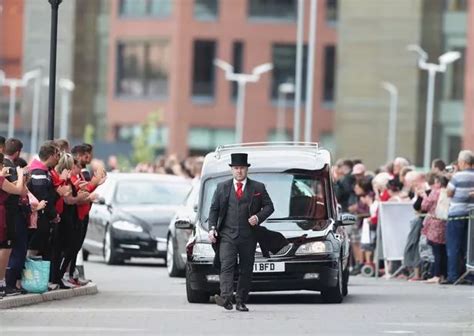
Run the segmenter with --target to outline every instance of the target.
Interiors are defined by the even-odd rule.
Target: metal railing
[[[473,228],[474,222],[474,210],[471,210],[469,216],[468,227],[467,244],[466,267],[466,272],[453,284],[455,285],[459,284],[461,282],[469,275],[473,273],[474,273],[474,226]]]
[[[313,149],[316,153],[320,150],[319,143],[315,142],[304,142],[282,141],[278,141],[276,142],[254,142],[234,144],[222,145],[217,147],[214,153],[216,158],[219,159],[223,154],[227,152],[231,152],[238,148],[263,150],[272,149],[297,150],[301,150],[301,148],[308,148]]]

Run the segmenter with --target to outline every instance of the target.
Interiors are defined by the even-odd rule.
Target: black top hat
[[[248,154],[246,153],[232,153],[231,156],[231,164],[230,162],[229,166],[245,166],[250,167],[250,165],[247,161],[248,157]]]

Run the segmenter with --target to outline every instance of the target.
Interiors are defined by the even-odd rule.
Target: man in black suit
[[[231,157],[231,166],[233,178],[219,184],[214,194],[209,215],[209,238],[211,242],[217,244],[217,251],[220,261],[220,285],[221,295],[215,295],[216,303],[228,310],[234,309],[231,300],[234,288],[234,271],[239,256],[239,276],[236,297],[236,309],[240,311],[247,311],[246,302],[251,284],[257,239],[256,228],[272,214],[274,210],[273,204],[267,192],[264,184],[247,178],[248,168],[251,165],[247,163],[248,155],[244,153],[233,153]]]

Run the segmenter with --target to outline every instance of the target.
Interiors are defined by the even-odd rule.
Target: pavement
[[[226,311],[212,303],[204,304],[189,304],[186,299],[184,278],[168,278],[166,270],[161,260],[136,260],[123,266],[106,266],[99,257],[93,257],[91,261],[85,263],[86,274],[101,288],[97,295],[76,297],[72,299],[42,303],[37,305],[0,311],[0,336],[17,335],[165,335],[395,335],[474,335],[474,286],[444,286],[393,280],[351,277],[348,296],[342,304],[323,304],[319,293],[307,292],[260,293],[251,295],[249,304],[250,312]]]
[[[10,297],[5,297],[0,300],[0,309],[8,309],[31,305],[45,302],[49,301],[60,300],[87,295],[93,295],[98,293],[98,288],[96,284],[92,283],[88,283],[87,285],[73,289],[59,290],[52,291],[41,294],[32,294],[22,295]]]

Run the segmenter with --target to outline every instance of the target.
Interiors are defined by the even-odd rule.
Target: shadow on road
[[[152,267],[163,268],[167,267],[163,259],[135,259],[133,258],[132,260],[128,260],[123,263],[124,264],[109,266],[112,267],[120,267],[124,266],[139,267]],[[105,262],[102,258],[98,257],[93,257],[95,258],[89,258],[88,263],[101,264],[105,264]]]
[[[249,300],[249,304],[308,304],[323,303],[320,293],[297,293],[295,294],[254,294],[250,295]]]

